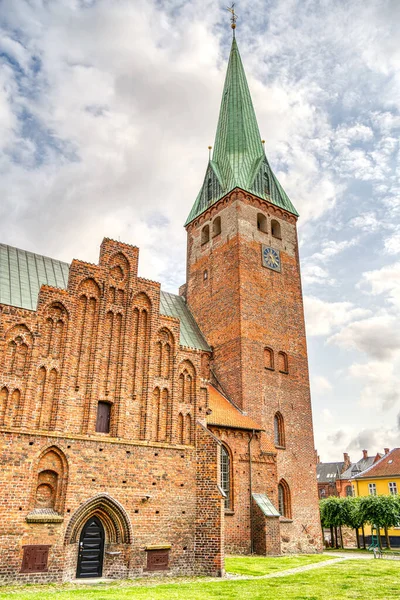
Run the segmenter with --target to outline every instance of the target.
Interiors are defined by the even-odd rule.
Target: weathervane
[[[235,3],[232,3],[231,7],[227,7],[227,9],[231,14],[231,27],[233,31],[233,37],[235,37],[235,33],[237,16],[235,12]]]

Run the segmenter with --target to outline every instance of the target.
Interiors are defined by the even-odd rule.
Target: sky
[[[185,280],[186,235],[183,225],[202,183],[208,159],[208,146],[213,144],[231,39],[225,0],[0,0],[0,242],[69,262],[74,258],[97,263],[100,243],[104,236],[140,246],[139,275],[161,282],[164,289],[175,292]],[[316,446],[322,461],[339,460],[346,451],[355,462],[366,448],[370,454],[400,445],[400,49],[398,38],[399,0],[243,0],[237,3],[237,38],[267,155],[273,169],[301,216],[298,221]]]

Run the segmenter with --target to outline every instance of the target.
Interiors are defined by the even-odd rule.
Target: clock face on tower
[[[280,254],[279,250],[274,250],[276,249],[263,245],[262,246],[262,262],[263,266],[276,271],[281,272],[281,265]]]

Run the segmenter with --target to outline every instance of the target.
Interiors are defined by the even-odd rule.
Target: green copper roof
[[[290,200],[273,173],[265,154],[249,89],[236,41],[234,37],[232,45],[223,93],[212,159],[208,165],[203,185],[188,217],[187,224],[229,192],[237,187],[254,194],[296,215],[298,214]]]
[[[2,244],[0,244],[0,303],[35,311],[41,284],[65,289],[68,283],[69,265],[63,262],[39,255]]]
[[[29,252],[6,245],[0,243],[0,304],[32,310],[36,310],[37,303],[40,287],[46,285],[62,289],[67,289],[70,264]],[[210,349],[186,303],[180,296],[166,292],[161,291],[160,304],[160,314],[178,318],[180,322],[180,344],[187,347],[209,351]]]

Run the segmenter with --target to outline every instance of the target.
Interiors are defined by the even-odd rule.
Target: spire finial
[[[212,146],[208,146],[209,154],[209,160],[211,160],[211,152]]]
[[[227,7],[227,9],[231,14],[231,27],[233,31],[233,37],[235,37],[235,33],[236,25],[237,15],[235,12],[235,3],[232,3],[231,7]]]

